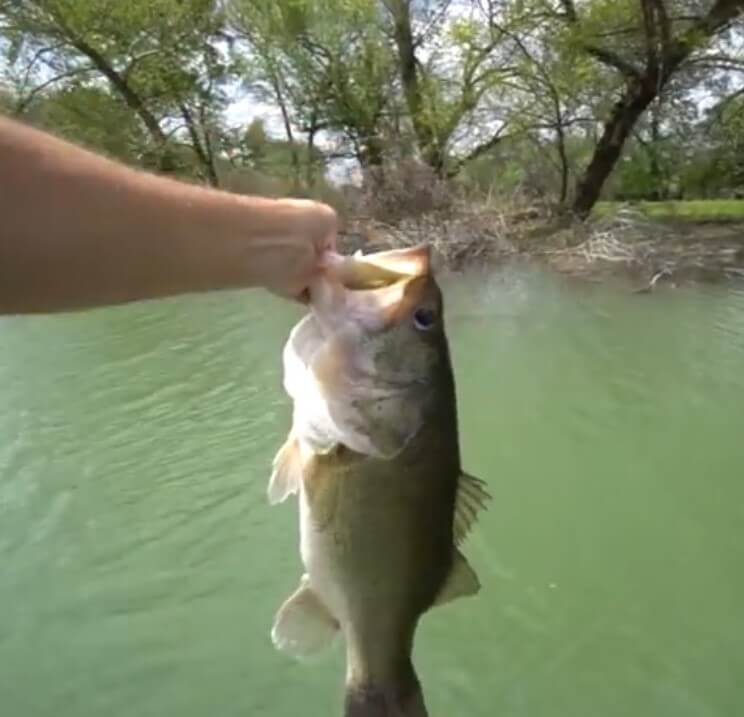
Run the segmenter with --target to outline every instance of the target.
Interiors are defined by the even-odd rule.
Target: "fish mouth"
[[[429,275],[431,271],[431,253],[428,245],[421,244],[415,246],[373,253],[366,255],[358,252],[351,256],[330,253],[323,259],[322,274],[310,287],[310,307],[324,330],[333,332],[342,325],[352,323],[363,329],[380,330],[386,326],[404,298],[407,286],[412,280]]]
[[[348,291],[364,291],[384,288],[400,281],[428,275],[431,270],[431,254],[429,245],[421,244],[415,246],[385,251],[364,255],[360,250],[350,257],[331,253],[325,259],[324,266],[326,278],[339,283]]]

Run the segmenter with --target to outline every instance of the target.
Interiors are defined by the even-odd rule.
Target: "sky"
[[[238,86],[229,90],[229,95],[232,99],[224,113],[229,126],[237,127],[242,126],[247,127],[256,118],[263,120],[266,133],[272,138],[281,139],[286,138],[282,117],[278,106],[260,100],[244,93]],[[346,159],[333,159],[328,163],[327,177],[334,184],[349,183],[359,184],[361,180],[358,167],[354,160]],[[332,145],[330,139],[320,133],[315,143],[322,149],[330,149]]]
[[[230,83],[226,90],[228,101],[224,114],[227,126],[234,128],[246,128],[256,119],[262,119],[265,133],[271,138],[281,140],[287,139],[283,119],[280,109],[275,103],[263,101],[246,89],[244,82],[238,80]],[[326,176],[332,183],[358,182],[357,173],[355,163],[342,160],[331,160],[328,165]],[[315,143],[319,148],[327,150],[333,149],[328,136],[321,132],[315,137]],[[227,55],[227,46],[221,42],[216,45]],[[248,48],[242,47],[244,52],[249,53]],[[293,125],[293,131],[298,130]],[[300,137],[302,133],[296,132]]]

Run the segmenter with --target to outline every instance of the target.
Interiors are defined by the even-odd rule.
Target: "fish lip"
[[[326,252],[321,256],[319,268],[322,276],[329,280],[339,282],[347,291],[373,291],[380,288],[385,288],[397,282],[431,274],[432,268],[431,247],[427,244],[421,243],[417,245],[363,255],[360,250],[350,257],[333,252]]]
[[[412,246],[378,252],[368,255],[361,255],[359,259],[378,267],[407,276],[411,278],[431,274],[431,248],[429,244],[420,243]]]
[[[310,285],[310,295],[309,308],[319,324],[322,335],[327,339],[339,331],[367,331],[374,332],[384,329],[388,322],[388,314],[391,308],[398,304],[407,280],[404,276],[388,285],[375,288],[349,289],[338,276],[333,273],[329,276],[321,276]]]
[[[413,246],[365,255],[358,253],[350,257],[327,251],[323,258],[321,271],[309,287],[309,307],[319,321],[326,336],[343,327],[372,332],[382,331],[397,319],[398,309],[405,300],[409,284],[431,277],[431,250],[429,245],[424,243]]]

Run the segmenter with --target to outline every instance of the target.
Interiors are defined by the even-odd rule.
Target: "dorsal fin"
[[[456,499],[453,532],[455,545],[459,545],[463,542],[478,516],[479,512],[485,508],[487,503],[491,498],[484,481],[483,481],[462,471],[459,479]]]

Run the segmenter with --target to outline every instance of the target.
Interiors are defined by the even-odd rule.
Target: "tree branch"
[[[27,64],[21,84],[22,88],[27,86],[36,63],[41,60],[44,55],[59,49],[63,43],[59,43],[48,47],[43,47],[36,52]]]
[[[662,53],[666,54],[671,44],[671,23],[669,18],[664,0],[650,0],[651,5],[655,11],[657,25],[658,25],[661,44]]]
[[[506,126],[504,124],[492,137],[475,147],[465,155],[457,160],[451,168],[447,172],[447,176],[451,178],[457,175],[465,165],[471,162],[490,151],[510,136],[502,133]]]
[[[721,31],[744,11],[744,0],[716,0],[707,14],[698,18],[682,36],[670,44],[664,56],[663,70],[664,80],[668,79],[681,63],[685,61],[695,49],[709,40],[711,36]]]
[[[414,48],[417,49],[425,42],[428,35],[432,31],[445,15],[448,9],[451,4],[452,0],[444,0],[438,9],[434,12],[432,17],[426,26],[414,39]]]
[[[128,81],[131,74],[137,64],[148,57],[159,54],[162,50],[152,49],[132,58],[122,73],[123,78]]]
[[[640,4],[643,21],[643,32],[646,50],[646,73],[653,78],[658,78],[659,63],[658,42],[658,30],[655,15],[654,0],[641,0]]]
[[[628,80],[633,80],[638,81],[641,77],[641,72],[632,64],[613,51],[594,44],[582,41],[579,46],[588,54],[604,64],[617,70]],[[564,9],[564,18],[571,25],[578,26],[580,23],[573,0],[560,0],[561,4]],[[642,0],[642,6],[645,6],[646,0]]]
[[[638,80],[641,76],[641,72],[631,63],[625,60],[619,55],[607,49],[589,44],[583,44],[582,46],[585,52],[602,63],[619,71],[626,79],[633,80]]]
[[[105,57],[95,48],[82,39],[73,37],[69,40],[75,48],[89,59],[96,69],[108,80],[111,85],[121,96],[129,107],[137,113],[147,128],[156,143],[163,146],[166,142],[166,138],[158,120],[145,105],[141,97],[132,88],[125,78],[119,73],[114,68]]]
[[[217,186],[219,182],[214,165],[199,136],[195,122],[192,114],[188,107],[184,102],[179,102],[179,108],[185,123],[187,131],[191,140],[192,149],[196,155],[206,172],[209,183],[213,186]],[[206,128],[203,128],[204,132],[206,136]]]
[[[19,99],[15,106],[13,111],[16,116],[21,115],[28,107],[36,96],[42,92],[48,87],[61,80],[77,75],[93,71],[92,67],[86,67],[82,68],[76,68],[57,75],[37,86],[23,97]]]

